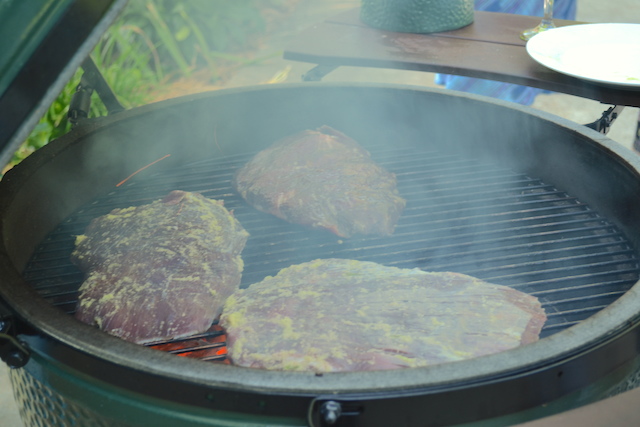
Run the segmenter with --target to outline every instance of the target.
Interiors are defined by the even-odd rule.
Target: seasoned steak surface
[[[173,191],[163,199],[147,205],[114,210],[108,214],[94,219],[83,234],[76,238],[76,247],[72,254],[72,260],[87,276],[81,287],[75,318],[129,341],[143,343],[182,337],[205,331],[218,315],[225,300],[239,285],[244,264],[240,256],[249,235],[220,201],[211,200],[195,193]]]
[[[508,287],[491,284],[466,275],[448,272],[430,273],[415,269],[402,269],[361,261],[337,259],[322,259],[285,268],[276,275],[234,293],[225,304],[220,324],[227,331],[229,357],[234,365],[263,369],[325,372],[377,370],[424,366],[466,359],[499,352],[536,341],[547,316],[536,298]]]
[[[307,130],[283,139],[259,153],[236,173],[233,185],[246,201],[258,209],[293,223],[329,230],[339,236],[349,237],[355,234],[391,235],[406,202],[397,192],[395,176],[371,160],[370,154],[353,139],[327,126],[323,126],[315,131]]]

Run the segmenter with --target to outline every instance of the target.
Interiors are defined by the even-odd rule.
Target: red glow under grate
[[[186,338],[155,344],[150,344],[147,346],[153,349],[167,352],[178,356],[210,361],[215,361],[230,364],[227,358],[226,335],[223,329],[218,324],[213,324],[206,332]]]

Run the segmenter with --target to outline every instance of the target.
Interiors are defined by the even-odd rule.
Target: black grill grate
[[[474,276],[493,283],[509,286],[536,296],[541,300],[549,318],[541,335],[547,336],[582,321],[610,304],[627,291],[638,279],[640,272],[635,251],[616,227],[577,199],[535,178],[501,167],[461,157],[434,152],[399,151],[386,148],[370,149],[375,160],[397,175],[400,193],[407,199],[407,205],[393,236],[341,239],[325,231],[314,231],[287,223],[249,207],[232,189],[230,183],[234,172],[249,159],[251,155],[237,155],[197,162],[178,169],[152,174],[151,168],[74,213],[43,241],[25,270],[24,276],[45,299],[69,313],[73,312],[82,275],[69,261],[75,235],[81,234],[90,220],[115,208],[147,203],[160,198],[175,189],[199,192],[208,197],[223,200],[251,235],[243,254],[245,265],[242,286],[247,286],[290,265],[318,258],[336,257],[372,261],[391,266],[423,269],[429,271],[453,271]],[[218,343],[219,329],[214,325],[208,334],[180,342],[193,344],[193,351]],[[178,345],[170,351],[183,355],[189,351]]]

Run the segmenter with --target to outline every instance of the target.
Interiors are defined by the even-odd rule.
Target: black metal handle
[[[29,351],[27,349],[16,337],[11,334],[14,329],[13,316],[0,299],[0,359],[4,362],[11,368],[19,368],[25,365],[28,361],[30,357]]]

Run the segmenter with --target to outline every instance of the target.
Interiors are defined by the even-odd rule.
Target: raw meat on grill
[[[326,372],[380,370],[431,365],[461,360],[499,352],[537,341],[546,316],[537,298],[508,287],[488,283],[470,276],[449,272],[430,273],[415,269],[401,269],[368,262],[339,259],[322,259],[288,267],[278,273],[233,294],[225,304],[219,323],[228,333],[228,355],[234,365],[263,369]]]
[[[76,237],[76,247],[72,254],[72,261],[87,275],[80,288],[76,318],[126,340],[141,344],[187,336],[205,331],[219,314],[223,303],[239,286],[244,265],[240,255],[249,235],[220,201],[208,199],[199,194],[174,190],[164,198],[146,205],[113,210],[108,214],[94,219],[82,235]]]
[[[339,236],[349,237],[355,234],[391,235],[406,203],[396,189],[396,176],[372,161],[369,153],[354,140],[340,132],[327,126],[323,126],[315,131],[307,130],[283,139],[259,153],[236,173],[233,185],[246,201],[259,210],[266,212],[293,223],[329,230]]]

